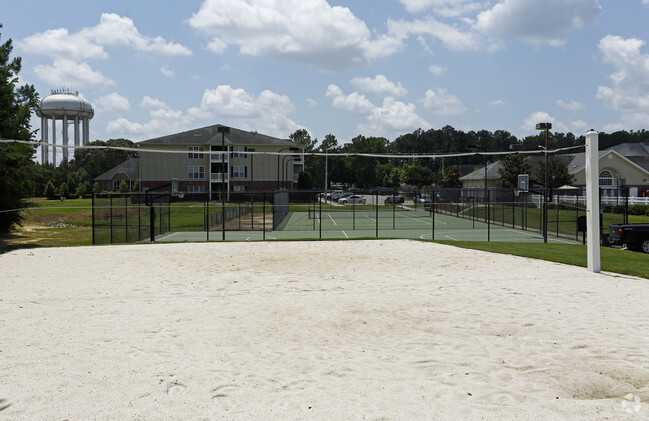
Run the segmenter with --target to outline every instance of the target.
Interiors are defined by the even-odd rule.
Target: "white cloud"
[[[453,17],[462,15],[482,9],[482,5],[478,2],[466,0],[399,0],[404,6],[409,13],[417,13],[424,12],[429,10],[434,13],[442,16]]]
[[[429,69],[429,72],[436,76],[440,76],[446,72],[447,68],[442,66],[436,65],[430,65],[428,71]]]
[[[423,101],[426,108],[430,110],[433,114],[444,115],[460,114],[466,111],[466,109],[457,97],[448,93],[446,89],[442,88],[438,88],[433,90],[429,89],[426,93]]]
[[[373,78],[365,77],[364,78],[358,77],[353,78],[350,83],[359,90],[371,92],[384,96],[393,97],[404,96],[407,92],[400,82],[396,84],[387,79],[387,77],[383,75],[378,75]]]
[[[368,124],[360,124],[358,129],[362,132],[378,134],[397,131],[398,132],[413,130],[419,128],[428,128],[432,126],[417,114],[415,105],[411,103],[407,104],[392,98],[385,98],[383,102],[382,106],[374,108],[368,118]]]
[[[373,112],[375,105],[363,95],[356,92],[345,96],[341,89],[336,85],[331,84],[328,87],[326,94],[327,97],[332,98],[332,104],[334,108],[337,108],[352,112],[361,115],[367,115]]]
[[[413,130],[422,127],[430,127],[430,124],[424,120],[417,114],[415,105],[411,103],[407,104],[390,97],[384,98],[382,106],[376,106],[364,96],[356,92],[346,95],[343,92],[338,86],[331,84],[327,90],[326,96],[332,99],[332,103],[333,107],[367,117],[367,123],[358,125],[359,132],[379,134],[387,131],[391,132],[405,130]]]
[[[489,105],[492,107],[497,107],[506,105],[506,102],[500,99],[496,99],[498,100],[493,100],[489,102]]]
[[[325,0],[285,0],[280,2],[247,0],[205,0],[198,11],[189,20],[189,25],[210,37],[208,48],[217,53],[222,54],[230,44],[238,47],[241,54],[256,56],[272,57],[304,63],[330,70],[340,69],[376,58],[388,56],[398,51],[403,46],[399,40],[385,35],[375,35],[367,27],[363,21],[354,16],[348,8],[339,6],[330,6]]]
[[[190,55],[191,51],[186,47],[176,43],[166,41],[160,37],[150,37],[141,35],[130,18],[122,17],[115,14],[105,13],[101,15],[99,24],[92,27],[84,28],[79,32],[71,34],[64,28],[49,30],[41,33],[37,33],[17,42],[21,49],[29,53],[40,54],[57,59],[72,59],[76,60],[95,59],[106,59],[109,55],[104,51],[104,46],[111,45],[118,45],[142,52],[151,52],[166,55]]]
[[[33,69],[38,77],[53,86],[73,86],[76,88],[81,88],[99,85],[114,85],[115,83],[110,79],[104,76],[101,72],[95,71],[86,63],[77,63],[76,61],[65,59],[55,59],[53,66],[45,65],[38,65]]]
[[[603,62],[612,65],[615,71],[610,77],[612,86],[598,86],[597,97],[607,106],[614,109],[631,112],[649,110],[649,55],[641,51],[645,45],[645,41],[635,38],[626,39],[616,36],[609,35],[600,40],[599,47]]]
[[[82,35],[94,40],[97,44],[104,45],[120,45],[141,52],[151,52],[160,54],[173,56],[178,55],[184,56],[191,55],[191,51],[188,48],[173,42],[167,42],[161,36],[153,37],[145,36],[140,34],[134,23],[130,18],[124,17],[111,13],[105,13],[101,15],[99,24],[90,28],[84,28],[81,32]]]
[[[532,132],[536,131],[536,124],[541,123],[547,122],[552,123],[552,131],[567,132],[571,131],[568,125],[557,120],[548,113],[541,111],[536,112],[532,113],[526,118],[520,128],[528,132]]]
[[[562,100],[557,100],[556,103],[558,106],[562,108],[570,111],[574,111],[581,110],[585,108],[584,105],[572,99],[570,102],[566,102]]]
[[[502,0],[490,9],[480,13],[477,18],[476,27],[485,33],[494,36],[505,36],[522,39],[533,44],[547,44],[555,46],[564,45],[566,39],[571,32],[578,30],[597,21],[602,12],[598,0]]]
[[[67,29],[61,28],[46,31],[32,35],[16,42],[16,45],[28,53],[44,55],[53,58],[64,58],[80,60],[85,59],[104,59],[108,58],[108,54],[104,51],[103,46],[94,43],[89,39],[80,33],[70,34]]]
[[[140,104],[141,107],[145,109],[153,110],[158,109],[169,109],[169,107],[165,102],[160,100],[156,98],[152,98],[148,96],[145,96],[142,100]]]
[[[641,112],[636,112],[632,113],[628,113],[621,116],[621,121],[617,123],[610,123],[605,125],[601,130],[608,132],[612,132],[622,130],[637,130],[646,129],[649,118],[649,113]]]
[[[287,116],[294,112],[295,108],[288,96],[277,94],[269,90],[264,90],[257,96],[249,93],[242,89],[234,89],[228,85],[221,85],[214,89],[205,90],[199,107],[190,109],[187,114],[191,118],[213,119],[219,116],[224,116],[234,120],[241,129],[256,130],[265,133],[282,137],[296,130],[299,126]]]
[[[129,112],[131,108],[130,109],[130,104],[128,99],[114,92],[112,93],[101,97],[96,100],[96,104],[103,109],[107,111],[116,112]]]
[[[174,73],[171,69],[169,69],[167,65],[163,65],[160,70],[162,74],[166,77],[171,77],[175,74]]]
[[[472,30],[471,27],[461,28],[441,22],[432,17],[425,17],[427,18],[411,21],[400,20],[398,21],[388,20],[388,26],[389,32],[399,39],[403,40],[411,36],[428,36],[440,41],[448,48],[452,50],[469,51],[475,51],[480,49],[495,50],[501,47],[500,43],[495,43],[487,40],[481,35]]]

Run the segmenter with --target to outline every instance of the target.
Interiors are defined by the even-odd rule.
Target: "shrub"
[[[129,192],[129,188],[128,185],[125,180],[122,180],[120,183],[118,191],[120,193],[125,193]]]
[[[631,215],[648,215],[649,217],[649,205],[630,205],[628,208],[628,214]]]
[[[66,182],[63,182],[59,187],[58,192],[59,196],[64,197],[68,197],[70,193],[69,188]]]
[[[51,200],[57,198],[57,193],[55,188],[51,180],[47,182],[47,183],[44,190],[44,195],[46,198]]]

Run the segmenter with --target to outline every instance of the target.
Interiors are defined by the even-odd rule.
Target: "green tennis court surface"
[[[281,239],[338,239],[371,238],[375,237],[438,240],[521,242],[543,242],[542,233],[518,229],[510,226],[488,225],[480,220],[460,218],[452,215],[432,214],[422,209],[409,210],[400,208],[396,210],[388,207],[379,211],[374,209],[360,210],[314,209],[302,212],[291,212],[275,231],[225,231],[225,241],[251,241]],[[223,241],[223,231],[194,231],[192,232],[170,232],[156,238],[156,241],[180,242],[185,241]],[[548,243],[578,243],[573,240],[548,236]]]

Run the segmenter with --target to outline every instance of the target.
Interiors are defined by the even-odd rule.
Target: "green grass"
[[[517,243],[483,242],[451,241],[435,241],[439,243],[496,253],[515,255],[583,267],[587,267],[587,250],[585,245],[549,244]],[[601,247],[600,250],[602,270],[617,273],[641,277],[649,279],[649,255],[615,248]]]

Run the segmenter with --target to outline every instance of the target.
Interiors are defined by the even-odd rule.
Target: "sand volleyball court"
[[[152,420],[320,420],[637,420],[649,418],[649,280],[619,275],[591,273],[582,268],[408,240],[168,244],[17,250],[0,256],[0,419],[23,420],[141,419]]]

